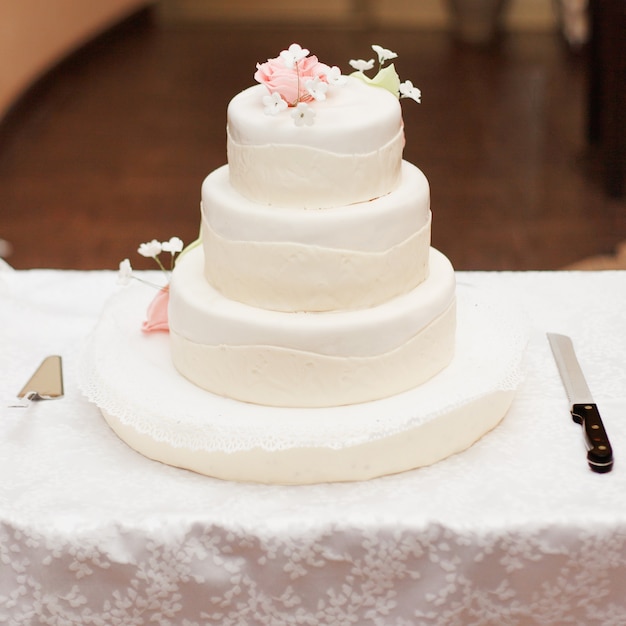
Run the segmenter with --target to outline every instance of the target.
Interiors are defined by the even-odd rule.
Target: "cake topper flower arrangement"
[[[169,298],[169,278],[174,265],[176,255],[183,250],[183,241],[177,237],[173,237],[163,243],[156,240],[141,244],[137,250],[140,255],[149,258],[153,258],[168,280],[163,287],[145,280],[133,274],[133,269],[128,258],[119,263],[118,279],[117,283],[124,286],[129,284],[132,279],[148,284],[158,289],[158,292],[150,304],[147,311],[147,318],[142,325],[143,332],[164,331],[169,331],[168,317],[167,313]],[[171,256],[170,267],[166,268],[159,257],[162,252],[169,252]]]
[[[408,98],[412,99],[418,103],[421,103],[421,91],[409,80],[401,82],[393,63],[385,67],[386,62],[396,58],[398,56],[395,52],[375,44],[371,46],[378,57],[378,63],[377,74],[372,78],[368,77],[364,72],[375,68],[375,59],[365,60],[361,59],[349,61],[350,66],[357,71],[352,74],[352,76],[359,78],[368,84],[384,88],[400,98]]]
[[[317,57],[298,44],[293,43],[277,57],[256,65],[255,80],[267,87],[269,94],[263,97],[264,110],[267,115],[276,115],[290,109],[296,126],[313,125],[316,112],[308,104],[314,101],[321,102],[325,101],[330,88],[344,85],[348,80],[337,66],[331,67],[319,61]],[[375,60],[350,60],[350,64],[356,71],[352,75],[373,86],[385,88],[398,97],[409,97],[417,102],[421,102],[421,92],[409,81],[401,82],[393,64],[385,66],[386,61],[396,58],[397,54],[378,45],[372,45],[372,49],[378,54],[378,73],[371,79],[363,73],[375,67]]]
[[[294,42],[287,50],[283,50],[278,57],[257,65],[257,70],[254,76],[255,80],[267,87],[270,93],[262,99],[266,114],[275,115],[290,108],[296,125],[313,125],[315,113],[307,104],[313,100],[325,101],[329,86],[343,85],[347,79],[336,66],[332,67],[320,62],[315,55],[309,56],[309,51]]]

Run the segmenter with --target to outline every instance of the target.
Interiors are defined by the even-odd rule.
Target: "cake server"
[[[63,383],[62,364],[61,356],[53,355],[45,358],[31,377],[17,395],[24,402],[11,406],[25,408],[30,406],[31,401],[46,400],[62,397],[64,393]]]
[[[613,456],[612,449],[597,406],[594,401],[575,353],[572,341],[568,336],[551,333],[546,333],[570,404],[570,412],[574,421],[582,425],[587,449],[587,458],[590,468],[594,471],[600,473],[610,472],[613,466]]]

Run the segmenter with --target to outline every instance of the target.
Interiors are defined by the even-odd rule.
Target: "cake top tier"
[[[289,111],[266,115],[263,100],[269,93],[264,85],[253,86],[237,94],[231,101],[228,108],[228,131],[230,139],[238,144],[249,145],[301,145],[341,154],[358,154],[376,151],[396,138],[402,130],[402,117],[398,99],[385,89],[371,87],[361,80],[353,77],[345,77],[346,83],[332,90],[324,101],[313,101],[307,104],[307,110],[314,118],[314,124],[296,125]]]
[[[236,95],[229,104],[227,114],[228,159],[231,185],[250,201],[281,207],[328,208],[365,201],[387,194],[398,186],[404,138],[400,97],[409,97],[419,101],[421,93],[408,81],[401,83],[393,64],[385,65],[396,54],[379,46],[372,46],[378,55],[378,71],[372,79],[364,73],[376,67],[375,59],[350,61],[355,71],[349,76],[343,75],[338,67],[326,65],[296,43],[276,57],[258,65],[255,77],[261,84],[250,87]]]

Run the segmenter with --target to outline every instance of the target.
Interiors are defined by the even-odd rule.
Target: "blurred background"
[[[372,57],[371,43],[397,51],[396,67],[402,79],[409,79],[422,90],[422,104],[402,100],[406,137],[405,157],[423,170],[431,183],[434,243],[461,270],[626,269],[626,205],[623,185],[626,160],[626,0],[319,0],[312,2],[273,0],[0,0],[0,256],[13,268],[115,269],[125,256],[137,267],[154,267],[135,253],[140,242],[177,236],[190,243],[198,234],[200,185],[206,174],[226,161],[225,122],[227,101],[252,83],[255,66],[296,41],[325,62],[349,72],[348,59]]]

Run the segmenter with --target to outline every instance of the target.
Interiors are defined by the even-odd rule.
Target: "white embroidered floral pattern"
[[[618,626],[624,623],[626,612],[619,581],[626,575],[626,532],[599,534],[582,529],[550,538],[538,529],[505,534],[489,533],[473,537],[432,524],[417,533],[401,526],[368,530],[338,526],[314,533],[303,521],[303,531],[294,526],[277,536],[261,538],[242,528],[195,524],[137,530],[111,527],[86,540],[79,537],[52,540],[36,531],[0,525],[0,561],[2,565],[0,622],[25,626],[97,624],[103,626],[183,625],[188,626],[273,626],[279,624],[402,624],[420,626],[479,624],[483,626],[520,626],[528,624],[563,624]],[[615,555],[610,562],[601,562],[595,557],[608,551]],[[581,603],[580,598],[597,598],[597,602]]]

